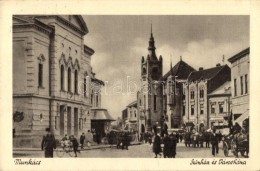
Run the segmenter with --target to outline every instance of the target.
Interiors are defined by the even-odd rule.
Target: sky
[[[170,70],[171,59],[173,66],[179,61],[181,55],[184,61],[194,68],[198,70],[199,67],[208,68],[214,67],[218,63],[231,65],[230,63],[226,60],[249,46],[249,20],[249,16],[210,16],[168,15],[152,15],[148,16],[128,15],[100,16],[102,15],[89,15],[83,17],[90,32],[85,36],[84,43],[96,51],[91,60],[91,64],[96,75],[96,78],[103,80],[106,84],[102,89],[102,94],[101,101],[102,107],[107,109],[113,118],[121,117],[123,109],[130,103],[136,100],[136,93],[140,87],[141,69],[141,56],[147,57],[148,51],[148,43],[150,36],[152,23],[152,30],[155,41],[156,52],[158,59],[161,54],[163,58],[163,74]]]

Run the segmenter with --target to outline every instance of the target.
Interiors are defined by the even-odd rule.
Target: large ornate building
[[[89,32],[86,24],[82,17],[78,15],[48,16],[13,16],[13,114],[14,118],[13,127],[15,135],[14,138],[14,147],[19,147],[23,146],[32,147],[39,147],[46,128],[50,128],[57,138],[62,138],[65,134],[78,136],[83,132],[91,129],[91,119],[96,117],[91,109],[92,107],[101,108],[101,102],[100,89],[103,84],[102,80],[98,80],[92,70],[90,63],[94,50],[84,44],[84,36]],[[100,113],[105,110],[99,110]],[[111,120],[111,118],[106,119]]]

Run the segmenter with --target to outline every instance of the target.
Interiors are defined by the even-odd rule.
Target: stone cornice
[[[54,100],[66,102],[77,104],[81,105],[90,106],[90,107],[93,106],[84,102],[80,101],[71,100],[58,97],[42,96],[34,94],[13,94],[13,98],[24,98],[28,97],[35,98],[40,98],[48,100]]]
[[[92,55],[96,52],[95,51],[86,45],[84,45],[84,53],[85,53],[91,56]]]
[[[50,35],[53,31],[49,29],[44,28],[34,23],[27,23],[23,24],[17,24],[13,25],[13,29],[26,28],[33,28],[45,34]]]
[[[88,30],[87,29],[83,30],[81,30],[81,29],[77,27],[73,24],[60,16],[56,15],[47,15],[45,16],[37,16],[37,18],[54,18],[58,21],[66,26],[70,27],[71,29],[81,34],[82,35],[84,35],[88,33]]]

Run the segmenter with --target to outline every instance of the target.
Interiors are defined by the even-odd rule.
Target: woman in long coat
[[[153,146],[153,152],[155,153],[155,157],[156,159],[158,154],[161,156],[160,152],[161,153],[162,152],[161,147],[161,141],[160,137],[156,134],[155,135]]]

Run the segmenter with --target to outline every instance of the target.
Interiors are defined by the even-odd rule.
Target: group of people
[[[176,154],[176,147],[178,142],[177,139],[176,132],[172,132],[169,136],[167,132],[165,134],[164,132],[164,137],[160,137],[160,135],[155,132],[153,146],[153,151],[155,154],[155,158],[157,158],[159,154],[161,157],[161,152],[163,152],[163,157],[166,158],[175,158]],[[162,146],[163,143],[163,147]],[[163,150],[161,149],[163,148]]]
[[[75,154],[75,157],[77,157],[77,152],[81,153],[80,152],[79,148],[79,144],[82,150],[84,148],[84,144],[86,141],[88,148],[93,141],[93,136],[89,129],[87,133],[88,134],[82,133],[82,135],[80,137],[80,145],[78,142],[75,136],[73,135],[68,136],[67,134],[62,138],[61,143],[62,148],[68,147],[72,147]],[[47,158],[52,158],[54,149],[56,149],[56,143],[55,136],[51,133],[49,128],[46,129],[47,133],[44,137],[43,135],[43,137],[41,145],[41,149],[45,151],[44,156]]]

